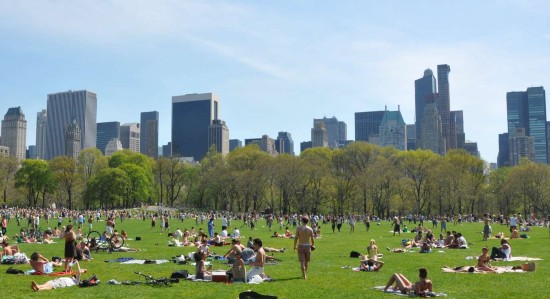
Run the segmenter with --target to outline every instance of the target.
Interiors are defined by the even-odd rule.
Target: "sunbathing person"
[[[81,270],[78,261],[74,261],[78,268],[77,274],[70,277],[62,277],[52,280],[46,282],[46,283],[39,285],[33,280],[31,284],[31,288],[35,291],[52,290],[52,289],[69,287],[78,285],[80,282],[80,276]]]
[[[30,264],[31,266],[36,272],[46,274],[53,273],[53,267],[61,267],[63,263],[59,262],[51,262],[46,258],[39,253],[37,252],[32,253],[30,259]]]
[[[419,281],[413,285],[403,274],[395,273],[393,274],[384,289],[384,291],[388,291],[386,290],[395,283],[394,289],[400,290],[402,294],[407,294],[413,292],[418,296],[425,296],[427,292],[432,292],[433,285],[431,281],[427,279],[427,269],[423,268],[419,268]]]
[[[384,263],[381,261],[376,261],[373,259],[369,259],[368,256],[364,256],[360,263],[360,270],[362,271],[373,272],[377,272],[383,267]]]
[[[19,249],[17,245],[9,245],[8,239],[6,238],[4,238],[2,242],[3,251],[2,255],[12,256],[16,253],[19,253]]]
[[[482,255],[478,257],[478,261],[476,267],[478,270],[491,272],[495,272],[495,269],[491,266],[490,262],[490,258],[488,254],[488,249],[486,246],[482,248]]]
[[[263,247],[264,251],[267,252],[273,252],[284,253],[286,250],[286,248],[279,248],[281,249],[270,247]]]
[[[517,229],[513,229],[511,233],[510,239],[515,239],[519,238],[519,231]]]
[[[238,239],[234,239],[230,242],[232,243],[232,247],[231,248],[223,257],[228,259],[229,263],[233,264],[237,259],[237,254],[238,252],[239,256],[242,256],[242,250],[244,250],[246,248],[242,245],[241,245],[239,240]]]

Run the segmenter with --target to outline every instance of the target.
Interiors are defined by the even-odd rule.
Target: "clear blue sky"
[[[348,124],[348,139],[354,139],[354,112],[395,109],[400,105],[406,123],[414,123],[414,80],[420,78],[427,67],[436,70],[437,64],[450,64],[451,110],[464,110],[466,139],[478,142],[482,157],[489,162],[495,162],[498,151],[498,134],[506,131],[506,91],[522,91],[531,86],[543,86],[550,90],[550,1],[193,1],[172,0],[160,1],[135,0],[121,1],[18,1],[0,1],[0,116],[10,107],[21,105],[28,121],[27,145],[35,144],[36,112],[46,108],[47,93],[86,89],[98,94],[98,121],[139,122],[140,112],[156,110],[160,112],[160,144],[170,141],[171,96],[189,93],[214,92],[220,96],[220,117],[228,123],[231,138],[241,139],[258,137],[265,134],[275,138],[279,131],[291,132],[298,152],[300,142],[309,140],[313,119],[334,116]]]

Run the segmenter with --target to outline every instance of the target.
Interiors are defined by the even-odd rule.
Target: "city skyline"
[[[214,92],[223,99],[223,119],[231,130],[230,138],[242,140],[263,135],[275,136],[280,131],[291,132],[297,153],[299,143],[310,140],[312,119],[334,116],[348,125],[348,137],[354,136],[354,112],[394,110],[400,105],[405,123],[414,124],[414,81],[422,76],[423,70],[447,63],[452,70],[449,74],[451,110],[463,110],[465,138],[478,143],[482,158],[489,162],[497,162],[498,135],[506,131],[506,92],[523,91],[530,86],[548,86],[550,60],[546,54],[550,47],[549,4],[544,1],[501,1],[446,3],[428,1],[420,3],[392,2],[376,3],[343,1],[338,3],[303,1],[289,3],[215,2],[166,1],[155,4],[137,0],[104,3],[78,2],[65,4],[46,1],[29,5],[22,2],[0,2],[0,36],[4,42],[0,54],[0,65],[5,71],[0,76],[0,111],[5,112],[10,107],[21,106],[28,118],[27,146],[35,144],[36,114],[46,108],[46,94],[72,90],[90,90],[98,94],[97,122],[118,121],[122,123],[140,122],[140,112],[159,111],[159,146],[170,142],[171,97],[180,94]],[[514,15],[514,22],[509,22],[508,15]]]

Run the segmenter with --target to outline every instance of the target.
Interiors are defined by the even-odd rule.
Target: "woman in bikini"
[[[419,281],[413,284],[402,274],[396,273],[393,274],[384,289],[384,291],[387,291],[389,287],[395,283],[394,289],[400,290],[404,294],[412,292],[418,296],[425,296],[427,292],[432,292],[433,285],[431,281],[426,278],[428,273],[426,268],[419,268]]]

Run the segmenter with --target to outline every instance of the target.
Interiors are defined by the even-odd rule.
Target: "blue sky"
[[[354,139],[354,112],[400,108],[406,123],[414,123],[414,80],[420,78],[427,67],[436,70],[438,64],[450,64],[451,110],[464,110],[466,139],[477,142],[483,159],[494,162],[498,153],[498,134],[506,131],[506,91],[522,91],[531,86],[550,86],[550,1],[185,1],[180,0],[152,1],[32,1],[0,1],[0,116],[10,107],[21,105],[28,121],[27,145],[35,144],[36,112],[46,108],[47,94],[69,90],[88,89],[98,94],[98,121],[139,122],[140,111],[160,111],[160,144],[170,141],[171,96],[189,93],[214,92],[220,96],[220,117],[228,123],[231,138],[254,138],[266,134],[274,138],[280,130],[291,132],[298,152],[300,142],[309,140],[314,118],[336,117],[348,124],[348,139]]]

